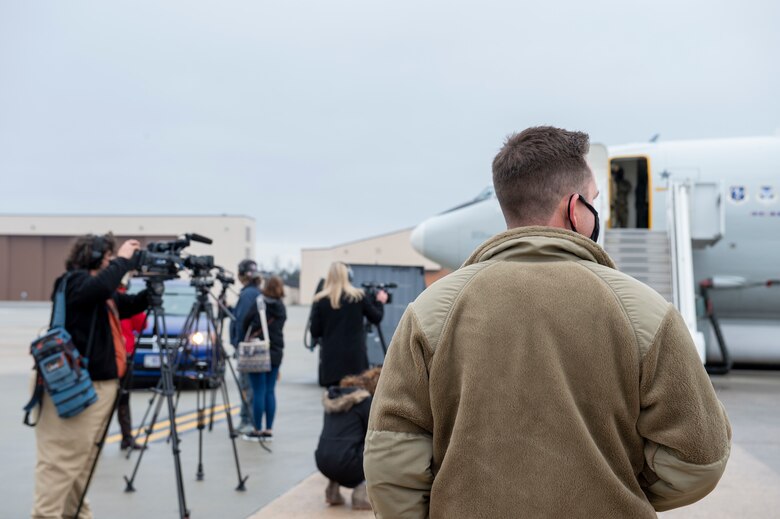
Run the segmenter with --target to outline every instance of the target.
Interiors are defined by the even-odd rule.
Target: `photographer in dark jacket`
[[[142,312],[147,306],[146,290],[134,295],[120,294],[116,292],[124,275],[130,270],[132,257],[140,243],[134,239],[124,242],[114,258],[115,242],[113,236],[109,234],[104,236],[89,235],[78,238],[72,247],[66,263],[68,276],[65,294],[66,312],[65,328],[71,334],[73,343],[83,356],[88,359],[88,369],[99,400],[74,417],[64,419],[59,417],[48,395],[44,394],[36,430],[37,456],[35,475],[35,493],[32,519],[74,516],[86,485],[90,468],[97,453],[97,445],[111,415],[118,388],[118,380],[124,373],[126,366],[125,347],[119,319]],[[92,518],[92,513],[85,499],[79,518]],[[54,292],[62,281],[63,276],[55,281]]]
[[[358,374],[368,369],[368,361],[365,341],[366,335],[363,318],[367,318],[372,324],[379,324],[383,318],[384,306],[388,299],[388,294],[380,289],[376,294],[375,299],[366,297],[364,291],[351,285],[348,266],[340,262],[334,262],[330,267],[323,290],[315,294],[311,315],[310,331],[313,338],[321,338],[319,374],[319,384],[324,387],[335,385],[345,376]]]

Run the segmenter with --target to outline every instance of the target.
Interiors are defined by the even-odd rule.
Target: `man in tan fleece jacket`
[[[587,134],[537,126],[510,137],[493,162],[494,186],[509,230],[483,243],[461,268],[428,288],[406,311],[392,341],[372,407],[364,459],[369,495],[378,518],[473,518],[536,517],[641,518],[695,502],[709,493],[721,478],[729,455],[731,431],[728,420],[695,350],[688,330],[677,310],[649,287],[616,270],[610,257],[597,245],[598,217],[591,204],[599,192],[585,159],[589,146]]]

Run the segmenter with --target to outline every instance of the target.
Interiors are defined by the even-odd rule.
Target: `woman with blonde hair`
[[[379,290],[375,299],[367,297],[362,290],[351,285],[350,270],[344,263],[336,262],[330,266],[323,289],[315,295],[311,315],[311,336],[320,340],[319,384],[324,387],[338,384],[345,376],[359,374],[369,368],[365,340],[364,316],[370,322],[377,325],[381,322],[383,315],[383,306],[388,297],[386,292]]]

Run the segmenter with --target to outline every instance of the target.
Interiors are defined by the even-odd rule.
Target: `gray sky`
[[[490,180],[490,162],[507,133],[545,123],[588,132],[594,141],[612,144],[646,140],[658,132],[663,140],[774,134],[780,126],[779,2],[773,1],[511,1],[284,1],[160,1],[63,2],[0,0],[0,213],[245,214],[257,218],[259,255],[266,263],[277,253],[284,264],[302,246],[326,246],[407,227],[476,195]]]

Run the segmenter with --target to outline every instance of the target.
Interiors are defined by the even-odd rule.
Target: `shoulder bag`
[[[259,313],[263,338],[256,337],[252,337],[251,328],[247,330],[244,341],[239,342],[237,349],[237,371],[245,373],[262,373],[271,372],[270,343],[266,313],[265,303],[262,296],[259,296],[256,301],[258,313]]]

